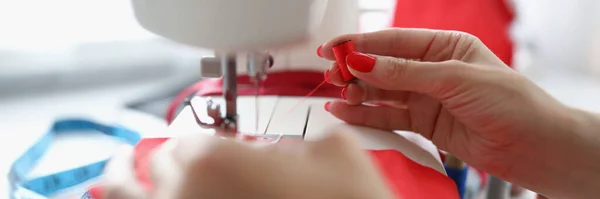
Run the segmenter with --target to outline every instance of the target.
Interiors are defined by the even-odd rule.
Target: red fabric
[[[393,192],[397,198],[408,199],[458,199],[459,197],[456,186],[452,180],[444,175],[430,168],[421,165],[411,160],[398,151],[392,150],[369,150],[370,155],[382,174],[385,177],[389,187]],[[167,138],[151,138],[144,139],[135,147],[135,171],[140,182],[151,192],[152,188],[150,175],[149,160],[151,152],[167,140]]]
[[[267,79],[260,84],[259,95],[297,96],[304,96],[306,95],[324,81],[323,73],[308,71],[295,71],[291,72],[277,72],[269,73]],[[174,101],[169,105],[165,118],[169,123],[173,120],[177,109],[182,103],[184,99],[196,92],[200,96],[208,96],[221,95],[223,91],[222,86],[222,79],[211,79],[203,80],[187,88],[175,97]],[[325,84],[312,94],[313,97],[325,97],[340,98],[341,88],[330,84]],[[237,77],[238,85],[238,95],[242,96],[255,95],[255,89],[247,75]]]
[[[314,89],[324,81],[322,72],[302,71],[294,71],[292,72],[277,72],[269,73],[265,81],[262,82],[259,91],[259,95],[297,96],[304,96]],[[202,96],[221,95],[223,91],[222,86],[222,79],[208,79],[203,81],[201,90],[199,90],[198,96]],[[255,90],[248,76],[244,75],[238,77],[238,96],[255,95]],[[325,84],[311,96],[318,97],[340,97],[341,88],[330,84]]]
[[[481,182],[480,186],[481,186],[483,190],[486,185],[487,185],[488,177],[487,173],[483,172],[484,171],[477,170],[477,172],[479,175]]]
[[[506,4],[505,0],[397,0],[392,27],[421,28],[452,30],[467,32],[480,38],[484,44],[488,46],[493,52],[509,66],[512,64],[513,52],[513,44],[509,34],[509,29],[514,17],[510,7]]]
[[[151,191],[153,188],[152,184],[152,180],[150,172],[150,164],[151,152],[156,148],[165,142],[170,138],[151,138],[147,139],[143,139],[136,145],[134,149],[135,163],[135,174],[141,184],[147,191]]]
[[[92,199],[102,199],[104,198],[103,193],[102,187],[98,186],[96,187],[94,187],[90,188],[89,192],[89,196],[90,195]]]

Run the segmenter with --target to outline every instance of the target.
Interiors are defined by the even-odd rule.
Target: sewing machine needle
[[[259,82],[258,80],[254,82],[255,92],[255,133],[258,133],[259,129],[259,102],[258,98],[260,85],[260,80]]]

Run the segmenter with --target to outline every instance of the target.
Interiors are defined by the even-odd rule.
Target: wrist
[[[522,151],[507,180],[520,184],[532,190],[551,197],[560,198],[587,198],[592,196],[596,190],[600,189],[598,181],[600,168],[600,164],[596,160],[600,155],[600,120],[600,116],[584,111],[560,105],[553,113],[546,113],[545,121],[539,129],[528,132],[528,136],[525,146],[520,147]]]

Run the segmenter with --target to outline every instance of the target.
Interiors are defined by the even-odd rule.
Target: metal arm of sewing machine
[[[216,57],[206,57],[201,60],[201,72],[203,77],[212,78],[222,77],[223,81],[223,97],[225,101],[224,105],[219,104],[215,104],[210,98],[206,101],[206,112],[201,112],[202,115],[197,115],[196,110],[193,110],[196,121],[201,125],[208,126],[212,128],[221,128],[225,132],[234,134],[238,133],[237,93],[237,53],[216,53]],[[247,74],[253,83],[256,91],[254,95],[258,95],[258,91],[260,84],[267,76],[267,69],[273,65],[273,60],[272,56],[265,52],[251,52],[247,54]],[[207,116],[213,121],[202,121]],[[186,104],[191,106],[191,101],[187,100]],[[223,113],[221,109],[224,106],[226,112]]]

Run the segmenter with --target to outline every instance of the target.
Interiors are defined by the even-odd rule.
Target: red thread
[[[339,67],[338,69],[329,74],[330,75],[316,87],[305,96],[297,103],[284,114],[283,118],[284,118],[297,108],[300,105],[309,97],[313,95],[317,90],[327,82],[327,79],[331,78],[331,77],[336,74],[340,71]]]
[[[309,97],[311,96],[333,76],[339,72],[341,72],[342,79],[346,82],[356,78],[349,72],[347,67],[346,60],[347,55],[355,51],[355,48],[352,40],[349,40],[335,45],[332,49],[335,56],[338,67],[339,68],[329,75],[327,70],[325,73],[325,80],[323,81],[315,88],[305,96],[297,103],[284,114],[284,117],[288,115],[300,105]]]

